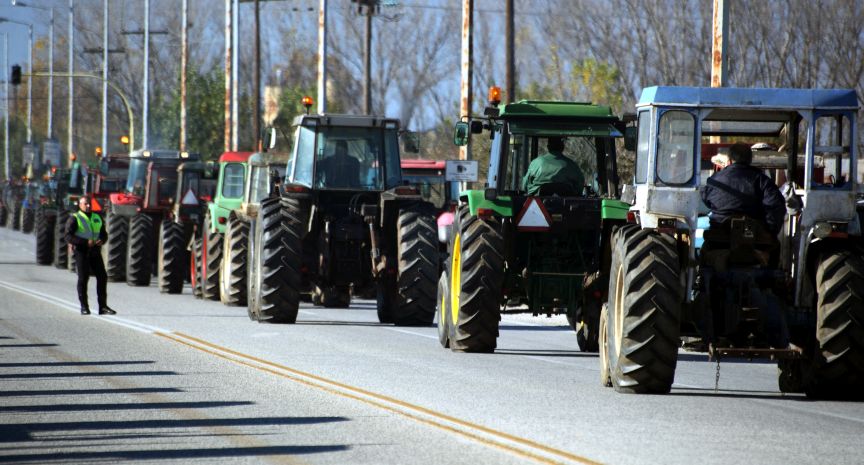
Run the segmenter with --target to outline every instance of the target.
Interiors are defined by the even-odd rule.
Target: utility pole
[[[149,57],[150,27],[149,23],[150,17],[150,0],[144,0],[144,52],[143,75],[143,93],[142,138],[142,143],[141,147],[145,149],[149,148],[148,132],[149,120]],[[130,141],[131,145],[134,146],[134,142]]]
[[[69,31],[68,52],[68,68],[70,75],[68,78],[68,101],[67,110],[68,114],[67,135],[67,159],[67,163],[71,163],[71,156],[74,152],[74,134],[73,130],[74,114],[74,87],[72,74],[74,74],[74,0],[69,0],[69,16],[68,27]]]
[[[180,134],[179,147],[180,151],[186,151],[186,120],[187,116],[186,107],[186,89],[187,67],[188,41],[188,23],[187,19],[188,11],[188,0],[182,0],[181,29],[181,64],[180,87]]]
[[[254,0],[254,56],[254,77],[253,90],[254,96],[253,101],[254,105],[253,118],[254,150],[260,150],[261,132],[260,124],[261,122],[261,93],[260,89],[261,77],[261,58],[260,35],[260,7],[259,0]]]
[[[505,13],[506,57],[505,83],[506,87],[506,102],[510,103],[515,101],[515,89],[516,85],[515,68],[515,39],[514,16],[514,0],[506,0]]]
[[[109,153],[107,145],[108,143],[108,112],[107,108],[108,102],[108,61],[109,53],[108,42],[109,0],[104,0],[103,13],[103,57],[102,110],[102,137],[101,148],[105,154]],[[134,140],[130,142],[134,147]]]
[[[729,33],[729,19],[728,4],[726,0],[713,0],[712,55],[711,78],[711,87],[722,87],[728,84],[727,80],[728,70],[726,39]]]
[[[327,48],[326,44],[327,36],[326,28],[327,18],[327,6],[328,0],[320,0],[319,10],[318,31],[318,68],[317,72],[318,76],[317,83],[318,89],[318,114],[326,113],[327,109],[326,95],[327,69],[327,62],[326,58]]]
[[[224,130],[224,151],[227,152],[231,150],[231,108],[232,99],[231,101],[232,51],[232,0],[225,0],[225,92],[224,109],[225,113],[224,118],[225,125]]]
[[[460,92],[460,117],[465,118],[469,117],[471,113],[472,101],[472,82],[473,74],[472,70],[473,54],[472,38],[473,32],[473,0],[463,0],[462,28],[461,49],[461,69]],[[459,160],[469,160],[471,157],[471,136],[469,132],[468,143],[464,146],[460,147]]]
[[[231,91],[231,118],[232,122],[231,135],[231,151],[238,151],[239,129],[238,131],[239,119],[239,101],[238,97],[239,67],[239,31],[240,27],[239,20],[239,0],[233,0],[232,13],[232,51],[233,49],[232,60]]]

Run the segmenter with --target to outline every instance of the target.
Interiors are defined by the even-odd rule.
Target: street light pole
[[[29,52],[28,73],[27,71],[28,76],[32,76],[33,53],[33,31],[32,24],[6,18],[0,18],[0,22],[6,22],[28,27],[28,48]],[[27,144],[32,144],[32,77],[28,81],[27,114]]]
[[[317,83],[318,111],[319,115],[327,112],[327,103],[326,99],[327,95],[326,89],[327,79],[327,60],[326,56],[327,50],[327,6],[328,0],[320,0],[318,28],[318,68],[317,72],[318,76]]]
[[[50,14],[49,27],[49,76],[48,99],[47,139],[53,139],[53,70],[54,30],[54,8],[46,8],[30,5],[17,0],[12,0],[12,5],[27,8],[48,12]]]
[[[4,128],[4,150],[5,152],[4,167],[5,180],[9,180],[10,176],[9,139],[9,120],[10,116],[9,95],[9,80],[4,78],[4,90],[6,105]],[[8,37],[6,33],[2,33],[4,45],[4,61],[3,68],[4,70],[9,69],[8,62]]]
[[[143,87],[142,144],[142,148],[146,149],[149,148],[148,140],[149,104],[149,36],[150,4],[150,0],[145,0],[144,3],[144,53],[143,76]]]
[[[67,135],[67,159],[71,161],[71,156],[74,152],[73,130],[74,112],[74,87],[72,73],[74,73],[74,0],[69,0],[69,17],[68,26],[69,30],[68,49],[68,69],[70,73],[68,80],[68,103],[67,110],[68,114]]]

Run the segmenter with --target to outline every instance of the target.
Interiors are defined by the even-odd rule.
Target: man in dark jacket
[[[752,152],[748,144],[738,143],[731,146],[729,156],[731,164],[709,178],[701,193],[703,202],[711,210],[710,221],[712,225],[720,225],[734,216],[744,215],[764,222],[771,235],[777,235],[782,228],[786,210],[785,202],[774,182],[758,169],[751,166]]]
[[[82,196],[78,203],[79,211],[70,216],[65,226],[65,239],[74,249],[78,278],[77,288],[82,316],[90,314],[87,294],[89,278],[91,274],[95,276],[97,281],[97,294],[99,309],[99,314],[115,314],[116,312],[107,305],[107,275],[101,254],[100,246],[107,240],[107,233],[100,215],[91,211],[91,202],[89,196]]]

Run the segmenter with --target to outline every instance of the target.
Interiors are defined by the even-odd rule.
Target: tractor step
[[[775,360],[778,359],[793,359],[800,358],[802,354],[801,349],[793,346],[787,349],[757,348],[742,348],[728,347],[718,348],[709,345],[709,360],[720,359],[725,357],[734,358],[745,358],[749,359],[764,358]]]

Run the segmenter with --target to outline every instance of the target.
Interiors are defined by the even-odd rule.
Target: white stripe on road
[[[433,336],[425,334],[423,334],[411,331],[390,327],[382,327],[385,329],[392,331],[421,337],[426,338],[438,340],[438,336]]]

